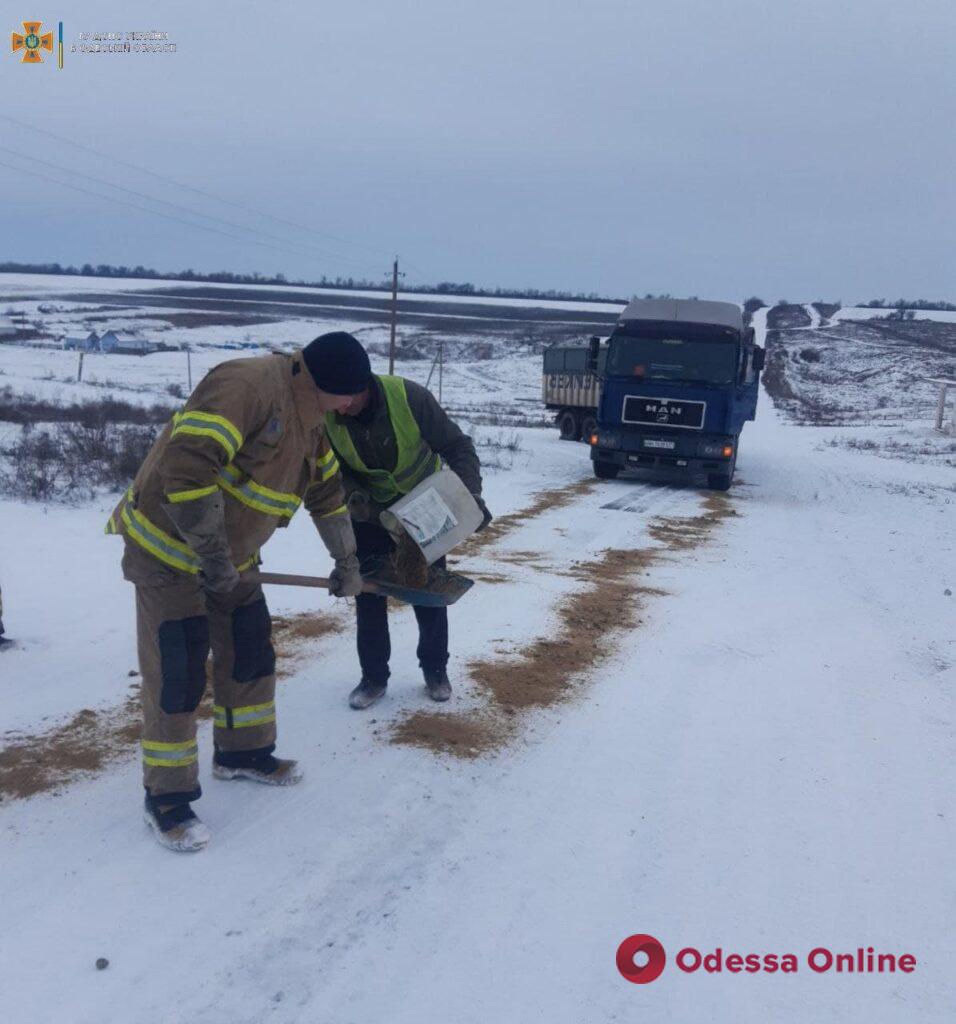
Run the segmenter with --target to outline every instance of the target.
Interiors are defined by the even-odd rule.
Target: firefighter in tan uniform
[[[189,805],[200,797],[195,715],[206,686],[206,663],[211,650],[214,697],[214,778],[244,778],[278,786],[298,782],[301,776],[295,761],[276,758],[275,663],[270,617],[258,578],[259,550],[276,528],[286,526],[300,504],[305,504],[334,563],[329,590],[336,596],[357,596],[362,586],[352,525],[345,506],[341,472],[322,425],[325,414],[345,407],[354,395],[367,387],[370,375],[368,359],[358,342],[346,333],[323,334],[299,352],[230,361],[213,368],[159,436],[129,490],[110,518],[106,531],[124,536],[123,573],[136,587],[138,651],[142,683],[145,818],[162,844],[177,850],[200,850],[211,836]]]

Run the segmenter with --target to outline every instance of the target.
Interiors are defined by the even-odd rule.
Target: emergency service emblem
[[[31,22],[23,21],[22,25],[24,30],[23,34],[11,32],[12,46],[12,53],[23,52],[21,63],[43,63],[41,52],[43,50],[53,54],[53,31],[41,34],[42,21]]]

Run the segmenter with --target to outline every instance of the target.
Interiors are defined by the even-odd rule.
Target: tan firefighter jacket
[[[224,493],[226,533],[233,561],[240,570],[258,563],[258,551],[277,527],[285,527],[302,502],[314,519],[347,514],[339,464],[327,440],[317,400],[317,390],[299,352],[228,361],[214,368],[199,384],[181,412],[176,413],[155,442],[126,495],[111,515],[105,531],[123,534],[128,544],[179,573],[197,574],[200,561],[179,536],[163,509],[163,504],[191,501],[220,489]]]

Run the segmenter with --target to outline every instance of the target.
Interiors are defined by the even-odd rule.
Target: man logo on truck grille
[[[695,401],[677,401],[666,398],[654,398],[630,395],[625,397],[622,412],[622,422],[640,424],[657,424],[686,429],[701,429],[703,425],[706,403]]]

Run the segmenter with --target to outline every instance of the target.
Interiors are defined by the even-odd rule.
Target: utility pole
[[[191,347],[186,347],[187,361],[187,370],[188,388],[190,395],[192,391],[191,357]]]
[[[78,367],[77,374],[77,381],[78,383],[82,381],[82,376],[84,353],[82,348],[79,353]]]
[[[399,274],[398,267],[398,256],[396,255],[393,263],[392,274],[392,298],[389,355],[389,375],[393,375],[394,371],[396,340],[397,310],[397,298],[398,280],[400,276],[404,277],[404,274]]]
[[[444,344],[443,340],[439,342],[439,352],[438,356],[439,362],[439,394],[438,399],[440,404],[442,401],[443,365],[443,352]]]

